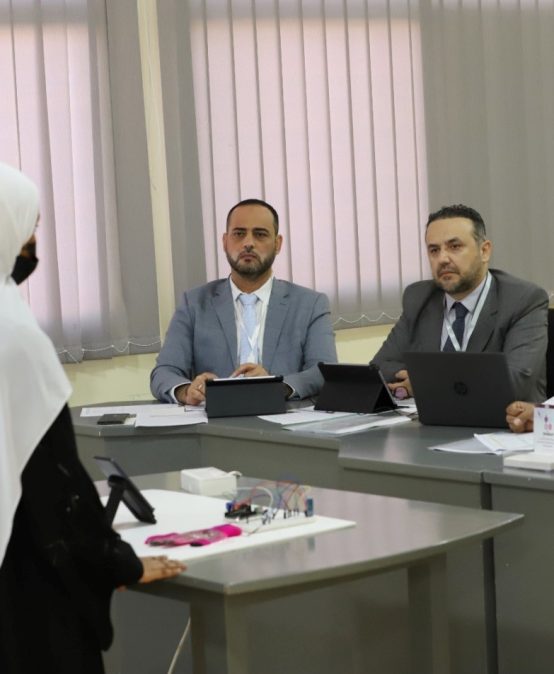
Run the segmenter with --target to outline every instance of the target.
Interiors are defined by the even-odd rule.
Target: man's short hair
[[[482,217],[475,209],[461,204],[456,205],[444,206],[437,211],[430,214],[426,226],[426,230],[431,223],[437,220],[462,217],[471,220],[473,224],[473,236],[478,244],[486,240],[486,228]]]
[[[234,205],[229,211],[227,215],[226,222],[226,231],[229,227],[229,221],[233,211],[239,207],[244,206],[255,205],[264,207],[268,209],[271,213],[273,217],[273,222],[275,230],[275,234],[277,235],[279,230],[279,219],[278,214],[274,207],[268,203],[262,200],[254,198],[250,198],[241,201]]]

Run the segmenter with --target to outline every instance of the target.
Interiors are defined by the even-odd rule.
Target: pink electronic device
[[[195,547],[204,546],[224,539],[241,535],[242,529],[236,525],[228,524],[224,524],[209,528],[181,533],[171,533],[151,536],[146,539],[145,543],[152,546],[165,547],[174,547],[188,545]]]

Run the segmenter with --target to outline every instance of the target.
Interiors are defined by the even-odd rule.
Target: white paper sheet
[[[514,452],[533,451],[533,434],[514,434],[507,431],[487,434],[474,434],[474,436],[457,441],[429,447],[429,449],[455,453],[480,454],[491,454],[502,455]]]
[[[176,408],[183,408],[179,405],[175,404],[147,404],[143,405],[133,404],[124,404],[124,405],[92,407],[83,407],[80,414],[81,417],[97,417],[106,414],[115,414],[126,413],[134,416],[139,410],[153,410],[163,408],[167,409]]]
[[[156,409],[144,411],[139,409],[136,414],[135,427],[161,427],[184,426],[209,422],[204,409],[199,409],[196,407],[171,406],[159,405]]]
[[[158,555],[163,554],[171,558],[189,561],[255,546],[283,541],[349,527],[355,526],[355,522],[319,516],[313,518],[307,518],[302,515],[304,523],[294,526],[271,529],[271,525],[252,534],[231,538],[202,547],[181,546],[173,548],[166,548],[149,546],[144,543],[145,539],[151,535],[193,531],[231,522],[224,519],[225,500],[179,492],[160,490],[143,490],[142,493],[154,508],[157,524],[151,525],[136,521],[124,505],[119,506],[114,523],[114,528],[134,549],[138,556]]]
[[[428,448],[431,450],[436,450],[445,452],[475,454],[486,454],[492,452],[486,446],[473,437],[469,437],[462,440],[431,446]]]
[[[401,414],[408,415],[417,415],[417,408],[413,398],[412,398],[401,401],[397,401],[398,406],[396,411]]]
[[[349,417],[358,417],[359,415],[349,412],[338,412],[316,411],[313,406],[295,409],[282,414],[268,415],[263,415],[258,417],[267,421],[285,426],[323,421],[340,418]]]
[[[372,414],[365,415],[361,414],[350,415],[342,418],[328,419],[315,423],[285,427],[288,430],[301,432],[314,433],[337,436],[361,432],[370,429],[381,427],[386,427],[404,423],[410,422],[410,418],[393,412],[392,413]]]
[[[490,450],[495,453],[503,454],[509,452],[529,452],[534,450],[534,433],[527,433],[517,434],[509,432],[496,432],[498,433],[480,434],[475,434],[475,437]]]
[[[140,427],[160,427],[183,426],[204,423],[208,421],[204,406],[183,406],[176,404],[163,404],[126,405],[93,407],[84,407],[81,411],[81,417],[97,417],[107,414],[126,413],[132,416],[124,423]]]

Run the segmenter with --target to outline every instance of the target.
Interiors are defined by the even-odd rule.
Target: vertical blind
[[[28,0],[0,0],[0,78],[2,82],[2,104],[0,108],[0,160],[19,168],[38,184],[41,198],[40,224],[37,232],[39,268],[22,289],[40,323],[52,338],[63,361],[74,362],[86,357],[103,357],[128,352],[131,343],[147,350],[160,345],[156,302],[151,305],[149,320],[145,322],[142,314],[137,320],[127,310],[132,303],[123,281],[121,261],[126,249],[124,232],[126,209],[120,193],[129,179],[115,175],[116,157],[126,160],[122,148],[114,143],[114,99],[110,75],[106,3],[102,0],[55,0],[45,3]],[[128,170],[130,166],[121,161],[120,171]],[[141,176],[140,164],[134,171]],[[148,267],[141,272],[148,278]]]
[[[493,264],[554,290],[551,261],[554,166],[553,117],[554,7],[551,0],[513,2],[506,0],[202,0],[165,0],[158,2],[164,114],[176,292],[229,272],[220,244],[228,208],[243,197],[264,197],[280,211],[286,243],[275,265],[278,276],[328,293],[338,328],[397,317],[403,287],[429,274],[421,239],[427,212],[447,203],[464,202],[482,211],[494,243]],[[39,269],[22,290],[65,361],[155,349],[159,346],[158,312],[136,3],[117,0],[0,0],[0,73],[3,99],[0,108],[0,160],[21,168],[40,186]]]
[[[276,275],[329,294],[337,328],[397,317],[403,287],[425,274],[421,246],[421,228],[427,214],[427,194],[420,30],[417,3],[380,0],[228,0],[190,0],[189,9],[192,62],[207,273],[210,279],[228,274],[228,266],[220,242],[228,209],[241,198],[262,197],[277,207],[283,223],[284,247],[276,263]]]
[[[550,0],[482,0],[478,3],[471,0],[426,0],[422,5],[422,44],[425,79],[426,116],[428,131],[428,179],[430,202],[434,205],[464,200],[482,213],[494,245],[492,264],[537,283],[553,294],[554,206],[554,82],[552,71],[554,60],[554,3]]]

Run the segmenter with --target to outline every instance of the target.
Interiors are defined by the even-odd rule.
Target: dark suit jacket
[[[175,386],[189,382],[199,373],[210,371],[221,377],[228,377],[238,365],[237,331],[233,301],[229,280],[221,279],[186,292],[172,319],[162,348],[151,376],[151,391],[155,397],[165,402],[173,402],[169,393]],[[284,376],[285,382],[291,386],[301,398],[316,394],[324,382],[317,366],[318,361],[336,362],[337,358],[328,300],[325,295],[285,281],[274,279],[267,311],[262,352],[263,367],[271,374]]]
[[[467,347],[469,352],[505,352],[510,370],[516,398],[535,402],[544,400],[546,383],[545,362],[547,343],[547,320],[548,298],[547,293],[536,285],[498,270],[490,270],[493,280],[489,293]],[[444,293],[431,281],[421,281],[407,287],[403,296],[403,313],[372,362],[379,365],[387,381],[394,381],[396,372],[405,368],[402,355],[407,351],[440,351],[444,306]]]
[[[66,405],[31,456],[22,474],[22,496],[15,514],[11,537],[0,571],[0,672],[28,674],[101,674],[104,670],[100,653],[111,644],[112,632],[109,609],[112,592],[118,586],[136,582],[143,573],[142,564],[133,551],[109,526],[95,488],[78,458],[69,410]]]

